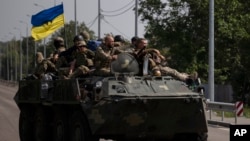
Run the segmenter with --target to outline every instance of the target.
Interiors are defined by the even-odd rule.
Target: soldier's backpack
[[[102,41],[90,40],[89,40],[87,44],[88,48],[93,51],[97,51],[95,50],[100,46],[101,42]]]

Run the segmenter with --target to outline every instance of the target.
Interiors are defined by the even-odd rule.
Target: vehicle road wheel
[[[33,127],[34,123],[34,115],[32,109],[22,108],[21,111],[19,118],[19,130],[20,140],[23,141],[34,141],[34,131],[33,133],[34,125]]]
[[[38,108],[36,112],[35,119],[35,140],[38,141],[48,141],[52,140],[52,127],[50,125],[49,116],[52,114],[46,113],[46,111],[44,109],[40,108]]]
[[[87,122],[86,118],[85,117],[81,111],[78,111],[74,112],[70,119],[70,140],[73,141],[91,141],[91,137],[89,128]]]
[[[207,141],[208,135],[207,133],[202,133],[198,134],[198,141]]]
[[[188,140],[193,141],[207,141],[207,136],[208,138],[207,133],[184,133],[182,134],[177,134],[174,139],[174,141],[190,141]]]
[[[55,110],[54,123],[54,141],[68,141],[68,125],[69,123],[68,118],[68,114],[66,110],[66,112],[61,110],[57,110],[59,109]]]

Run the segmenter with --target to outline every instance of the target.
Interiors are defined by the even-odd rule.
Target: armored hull
[[[183,140],[202,141],[207,141],[207,122],[204,107],[204,96],[201,87],[191,84],[188,85],[171,77],[167,76],[154,77],[149,75],[145,76],[137,76],[132,74],[139,70],[132,71],[136,64],[135,62],[130,63],[132,58],[125,60],[120,58],[120,62],[113,63],[124,66],[129,64],[134,67],[119,67],[113,70],[122,72],[109,77],[93,76],[87,76],[78,79],[60,80],[23,80],[19,82],[19,89],[15,96],[15,100],[20,109],[19,127],[20,141],[35,141],[33,140],[46,141],[50,140],[57,141],[96,141],[102,138],[106,139],[121,140],[175,140],[179,141]]]

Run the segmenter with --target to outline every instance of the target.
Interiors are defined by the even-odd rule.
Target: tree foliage
[[[167,55],[171,56],[171,60],[169,62],[170,66],[175,68],[180,71],[187,71],[185,72],[197,71],[204,82],[206,82],[208,77],[208,53],[209,49],[208,45],[209,37],[209,0],[201,1],[203,0],[139,0],[140,7],[139,12],[142,20],[147,22],[145,37],[149,39],[152,46],[162,49],[168,48],[168,52]],[[249,92],[250,90],[249,86],[250,82],[250,69],[249,56],[250,50],[248,46],[250,41],[249,39],[250,27],[249,23],[250,13],[250,2],[241,0],[222,0],[218,1],[215,1],[214,16],[215,21],[214,22],[215,26],[214,33],[215,41],[214,39],[215,47],[214,51],[215,69],[215,84],[222,84],[229,83],[233,85],[234,91],[238,96]]]
[[[62,37],[63,39],[64,37],[66,47],[69,47],[73,45],[73,40],[75,36],[75,21],[70,21],[70,22],[65,24],[63,28],[60,29],[53,34],[49,40],[48,47],[49,45],[52,49],[53,47],[53,39],[58,36]],[[94,31],[90,30],[85,24],[83,21],[82,23],[78,24],[77,25],[77,30],[78,34],[83,31],[87,31],[90,35],[91,40],[92,39],[96,39],[96,36],[94,35]]]

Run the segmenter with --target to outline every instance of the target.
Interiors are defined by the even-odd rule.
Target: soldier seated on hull
[[[53,63],[48,59],[46,59],[44,58],[42,53],[41,52],[37,52],[36,55],[36,59],[37,65],[34,72],[32,76],[37,79],[42,79],[46,73],[50,73],[55,75],[57,72],[57,70],[54,63]]]
[[[95,68],[94,75],[103,76],[109,76],[111,75],[110,66],[111,61],[116,60],[117,58],[117,54],[121,53],[122,51],[114,47],[114,37],[113,39],[112,35],[108,35],[104,37],[104,43],[100,45],[101,46],[97,48],[94,61]]]
[[[70,78],[68,79],[79,77],[79,76],[88,74],[90,70],[94,65],[93,61],[95,54],[94,52],[88,49],[86,44],[85,41],[81,41],[77,46],[79,49],[79,51],[77,52],[75,57],[71,64],[68,77],[65,78]]]
[[[162,61],[166,60],[164,59],[166,58],[162,55],[161,54],[159,50],[151,48],[147,49],[146,48],[148,44],[146,39],[142,38],[138,38],[136,42],[135,49],[134,53],[139,63],[140,68],[143,68],[143,63],[145,55],[147,55],[149,64],[149,70],[153,71],[152,72],[152,75],[156,76],[167,75],[168,75],[185,82],[190,79],[197,79],[198,75],[195,71],[191,76],[190,74],[178,72],[178,71],[174,69],[164,65],[162,65]],[[143,74],[142,69],[141,69],[140,73],[141,75]]]
[[[81,41],[84,41],[83,37],[80,35],[76,35],[73,40],[74,43],[75,44],[66,50],[60,53],[59,56],[58,61],[56,63],[56,67],[59,71],[59,78],[63,78],[62,79],[69,74],[69,69],[71,64],[74,59],[76,54],[78,51],[79,50],[78,45]]]

